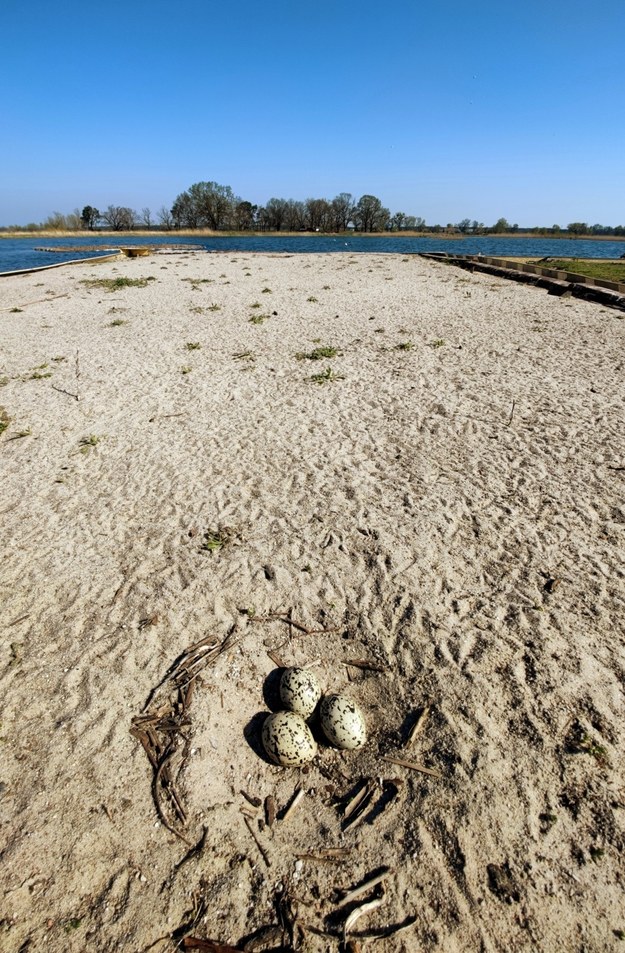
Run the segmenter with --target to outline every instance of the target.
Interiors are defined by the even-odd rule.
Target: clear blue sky
[[[466,217],[491,224],[501,216],[520,224],[625,224],[625,0],[527,0],[523,3],[458,0],[114,0],[97,4],[82,0],[2,0],[0,7],[0,225],[41,221],[53,211],[69,212],[86,204],[160,208],[196,181],[212,180],[229,186],[243,198],[261,204],[273,196],[288,198],[331,197],[342,191],[376,194],[390,210],[423,216],[429,224],[455,222]]]

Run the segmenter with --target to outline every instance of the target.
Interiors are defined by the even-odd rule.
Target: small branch
[[[403,759],[391,756],[382,756],[383,760],[433,777],[439,779],[443,778],[440,772],[417,763],[407,761]]]
[[[25,302],[20,304],[20,309],[30,305],[40,303],[44,303],[58,298],[69,297],[69,293],[63,293],[65,294],[52,295],[45,297],[47,298],[32,300],[34,301]],[[10,311],[14,309],[8,308],[3,308],[2,311]]]
[[[80,399],[79,395],[65,390],[51,383],[51,387],[56,391],[64,394],[74,399],[75,399],[78,403]]]
[[[322,629],[309,629],[302,624],[296,621],[291,617],[277,613],[273,613],[267,616],[255,616],[249,621],[257,622],[281,621],[303,633],[309,635],[331,633],[339,631],[344,627],[340,626]]]
[[[244,821],[251,835],[254,840],[259,851],[267,867],[271,867],[271,862],[266,852],[260,843],[253,829],[250,819],[244,816],[243,817]]]
[[[304,793],[305,793],[303,789],[299,789],[295,794],[291,802],[284,813],[282,817],[282,822],[286,821],[289,816],[295,811],[300,803],[304,797]]]
[[[430,706],[429,704],[424,707],[411,730],[408,738],[405,747],[409,747],[414,741],[423,728],[424,726],[430,710]]]
[[[508,422],[508,426],[510,426],[512,422],[515,408],[515,400],[513,400],[512,403],[512,407],[509,421]]]
[[[390,868],[386,867],[377,875],[372,877],[361,884],[360,886],[345,894],[336,906],[340,907],[348,904],[354,901],[384,880],[395,872]]]

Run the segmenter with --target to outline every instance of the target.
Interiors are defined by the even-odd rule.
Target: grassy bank
[[[618,282],[625,282],[625,261],[614,261],[565,258],[567,259],[553,259],[549,258],[538,262],[546,267],[579,274],[587,277]]]

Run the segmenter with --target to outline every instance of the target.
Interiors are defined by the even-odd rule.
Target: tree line
[[[308,197],[305,201],[272,197],[263,205],[256,205],[235,195],[231,187],[212,182],[198,182],[177,196],[171,207],[163,206],[154,213],[147,207],[138,212],[128,207],[109,205],[103,212],[90,204],[67,215],[55,212],[40,224],[31,223],[21,228],[30,231],[48,230],[69,231],[105,229],[115,231],[130,231],[136,228],[157,229],[164,231],[206,229],[217,231],[292,232],[320,232],[333,233],[353,230],[364,233],[412,231],[436,233],[451,232],[476,235],[514,233],[519,231],[519,224],[511,224],[503,217],[490,226],[467,217],[456,223],[428,225],[423,218],[401,212],[391,213],[375,195],[366,194],[357,199],[350,193],[342,192],[332,199]],[[563,229],[559,226],[524,228],[523,232],[555,235],[564,232],[575,235],[625,235],[625,226],[590,225],[584,222],[572,222]],[[20,226],[7,226],[4,230],[20,230]]]

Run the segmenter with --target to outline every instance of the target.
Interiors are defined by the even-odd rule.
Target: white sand
[[[287,256],[189,253],[58,269],[0,282],[0,404],[11,421],[1,438],[0,687],[2,697],[0,947],[8,951],[170,951],[185,933],[236,945],[263,925],[276,924],[280,890],[294,903],[306,951],[337,951],[344,913],[335,911],[337,897],[383,865],[391,867],[383,906],[357,920],[354,936],[414,919],[411,930],[362,946],[377,951],[611,950],[625,924],[624,641],[625,324],[615,310],[410,257],[348,254]],[[270,766],[257,753],[258,730],[274,670],[268,648],[292,665],[312,662],[326,690],[345,688],[365,711],[371,739],[363,752],[341,754],[326,746],[307,772]],[[235,623],[237,643],[201,676],[190,710],[190,755],[178,783],[189,816],[184,835],[193,845],[207,828],[204,847],[177,869],[189,848],[157,821],[149,760],[129,729],[153,690],[186,647],[208,636],[221,641]],[[243,819],[241,789],[284,807],[299,781],[307,793],[292,817],[256,834],[271,864],[268,869]],[[337,803],[362,778],[382,779],[372,802],[381,809],[344,835]],[[415,744],[398,754],[441,771],[440,781],[380,760],[402,745],[417,713],[429,701],[432,713]],[[278,621],[252,622],[242,609],[288,611],[309,629],[340,627],[338,632],[309,636]],[[149,286],[109,292],[84,286],[83,278],[154,276]],[[341,845],[351,849],[341,863],[297,862],[296,855]],[[200,549],[206,531],[231,527],[231,540],[213,556]],[[317,363],[295,357],[320,345],[336,346],[342,355]],[[379,663],[385,673],[345,667],[354,657]],[[340,379],[317,385],[306,379],[329,366]],[[254,950],[279,946],[270,931]]]

